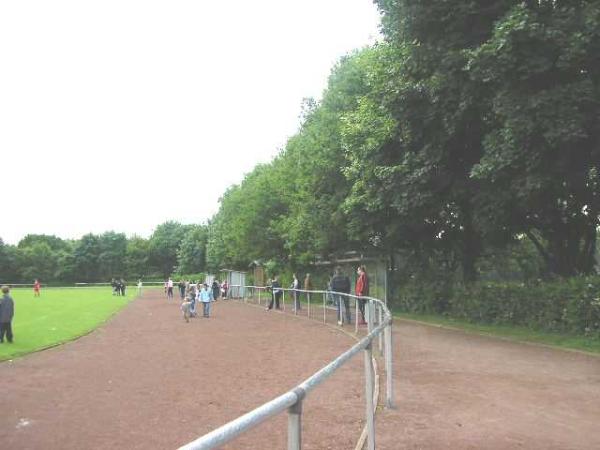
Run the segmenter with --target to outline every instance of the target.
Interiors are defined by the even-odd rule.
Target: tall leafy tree
[[[101,274],[99,268],[99,258],[102,250],[98,236],[90,233],[83,236],[76,244],[73,253],[73,258],[74,272],[78,279],[83,282],[95,282],[101,280]]]
[[[105,279],[109,279],[115,277],[123,277],[125,274],[125,261],[127,246],[127,239],[125,234],[109,231],[98,236],[99,251],[98,260],[99,266],[98,270],[101,277]]]
[[[484,138],[484,156],[472,170],[473,177],[486,182],[495,195],[489,198],[489,218],[515,233],[524,233],[530,238],[544,258],[550,272],[565,276],[590,273],[594,270],[597,233],[600,209],[600,5],[597,1],[529,1],[517,3],[497,24],[494,33],[487,42],[470,52],[470,74],[491,93],[493,107],[490,116],[493,128]]]
[[[17,259],[17,250],[15,246],[5,244],[3,240],[0,237],[0,284],[22,281]]]
[[[157,226],[149,240],[149,258],[148,262],[160,272],[163,276],[167,276],[173,273],[177,267],[177,253],[181,243],[190,227],[174,221],[169,221]]]
[[[29,245],[18,248],[17,256],[17,260],[21,269],[21,273],[24,280],[31,282],[35,279],[47,280],[51,280],[55,279],[58,269],[58,256],[46,242],[41,241],[37,241]]]
[[[178,272],[188,274],[202,272],[206,270],[206,249],[208,237],[208,229],[206,225],[193,225],[186,233],[179,247],[177,254],[177,264]]]
[[[125,268],[128,277],[141,278],[151,274],[152,272],[148,262],[150,253],[149,248],[149,240],[136,236],[132,236],[127,242],[125,257]]]

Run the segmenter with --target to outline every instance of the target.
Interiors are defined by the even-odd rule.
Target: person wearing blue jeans
[[[212,291],[208,288],[208,284],[204,283],[200,291],[199,296],[200,303],[201,301],[203,305],[203,317],[208,318],[210,317],[210,304],[213,300],[213,296]]]
[[[345,314],[347,323],[351,323],[351,317],[349,301],[349,296],[339,294],[350,294],[350,278],[343,273],[341,267],[337,267],[334,275],[330,283],[337,309],[338,325],[342,325],[342,313],[341,308],[343,299],[346,314]]]

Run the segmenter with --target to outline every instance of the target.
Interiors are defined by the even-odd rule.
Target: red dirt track
[[[175,448],[279,395],[306,378],[355,343],[351,337],[321,323],[230,301],[220,301],[213,305],[213,318],[182,321],[178,302],[168,302],[160,292],[151,290],[93,333],[71,343],[0,364],[0,448],[20,449]],[[600,358],[596,357],[497,340],[408,322],[397,322],[394,333],[394,360],[397,408],[393,410],[379,410],[376,420],[378,449],[458,449],[468,448],[515,449],[600,449]],[[352,449],[361,431],[364,414],[363,357],[358,357],[309,395],[303,407],[303,449]],[[237,439],[227,449],[281,449],[286,447],[286,418],[284,414]],[[381,376],[381,399],[385,393],[385,375]]]
[[[0,449],[97,449],[176,448],[225,423],[292,388],[355,343],[351,337],[316,322],[227,300],[215,302],[211,319],[197,318],[186,324],[180,314],[178,301],[168,303],[160,291],[151,291],[129,305],[109,322],[92,333],[74,342],[8,362],[0,363],[2,386],[0,393]],[[362,358],[357,358],[314,391],[304,406],[304,449],[353,448],[362,428],[364,386],[362,382]],[[231,444],[229,448],[244,449],[285,448],[287,436],[287,416],[283,414],[271,422],[258,427]]]

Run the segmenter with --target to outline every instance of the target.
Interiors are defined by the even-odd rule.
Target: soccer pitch
[[[34,297],[32,289],[12,289],[10,294],[13,298],[15,306],[15,313],[12,323],[14,341],[11,345],[5,340],[0,346],[0,361],[9,359],[72,340],[89,332],[97,327],[121,309],[137,295],[135,287],[129,288],[126,292],[126,296],[113,296],[111,287],[93,287],[91,288],[43,288],[40,297]]]

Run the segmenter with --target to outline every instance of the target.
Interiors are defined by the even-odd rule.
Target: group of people
[[[227,300],[227,298],[229,287],[227,281],[220,283],[215,278],[210,287],[214,300],[216,300],[220,297]],[[195,288],[200,285],[198,282],[181,279],[177,285],[181,300],[187,299],[190,286]],[[164,289],[167,299],[174,299],[174,291],[175,283],[170,276],[164,283]]]
[[[348,295],[339,295],[342,294],[350,294],[351,286],[350,278],[344,274],[342,268],[338,266],[335,271],[329,282],[328,289],[332,294],[337,311],[337,315],[338,325],[343,325],[342,302],[344,306],[346,323],[352,323],[350,307],[350,303]],[[358,323],[361,325],[366,325],[365,314],[365,308],[366,300],[360,297],[367,297],[369,294],[369,279],[364,265],[357,267],[357,277],[355,287],[355,294],[358,298],[357,299],[361,319]]]
[[[185,322],[189,322],[189,319],[197,316],[196,307],[198,303],[202,303],[203,309],[203,318],[210,318],[210,305],[212,301],[216,301],[213,295],[213,289],[209,288],[208,283],[198,284],[189,283],[185,288],[182,298],[181,308]]]
[[[342,303],[345,311],[345,319],[346,323],[351,323],[352,319],[349,296],[344,294],[350,294],[351,288],[351,282],[349,277],[343,273],[342,267],[337,266],[328,283],[327,290],[331,292],[332,297],[337,309],[337,315],[338,325],[343,325],[344,319],[342,312]],[[357,267],[357,278],[355,286],[355,292],[361,317],[359,324],[364,325],[367,323],[365,319],[365,308],[366,300],[360,297],[367,297],[369,294],[369,279],[364,265]],[[283,291],[278,275],[274,275],[267,283],[267,289],[271,294],[271,299],[266,309],[268,312],[274,308],[280,310],[280,303]],[[301,293],[300,281],[294,272],[290,287],[294,302],[294,307],[296,311],[301,309],[300,295]],[[303,285],[304,291],[309,291],[313,290],[312,280],[308,272],[305,277]],[[307,299],[310,299],[310,292],[306,292]]]
[[[111,284],[113,295],[120,296],[125,296],[126,287],[126,283],[124,279],[123,278],[117,279],[113,278],[112,280],[111,278]]]
[[[280,302],[283,291],[279,279],[278,275],[275,275],[268,281],[267,288],[271,295],[271,300],[266,309],[269,310],[273,309],[274,304],[276,309],[280,309]],[[301,284],[295,272],[292,277],[292,282],[290,286],[294,302],[294,307],[296,311],[301,310]],[[313,289],[311,277],[309,273],[307,273],[304,280],[303,287],[305,291],[309,291]],[[308,299],[310,297],[310,293],[306,293]]]

